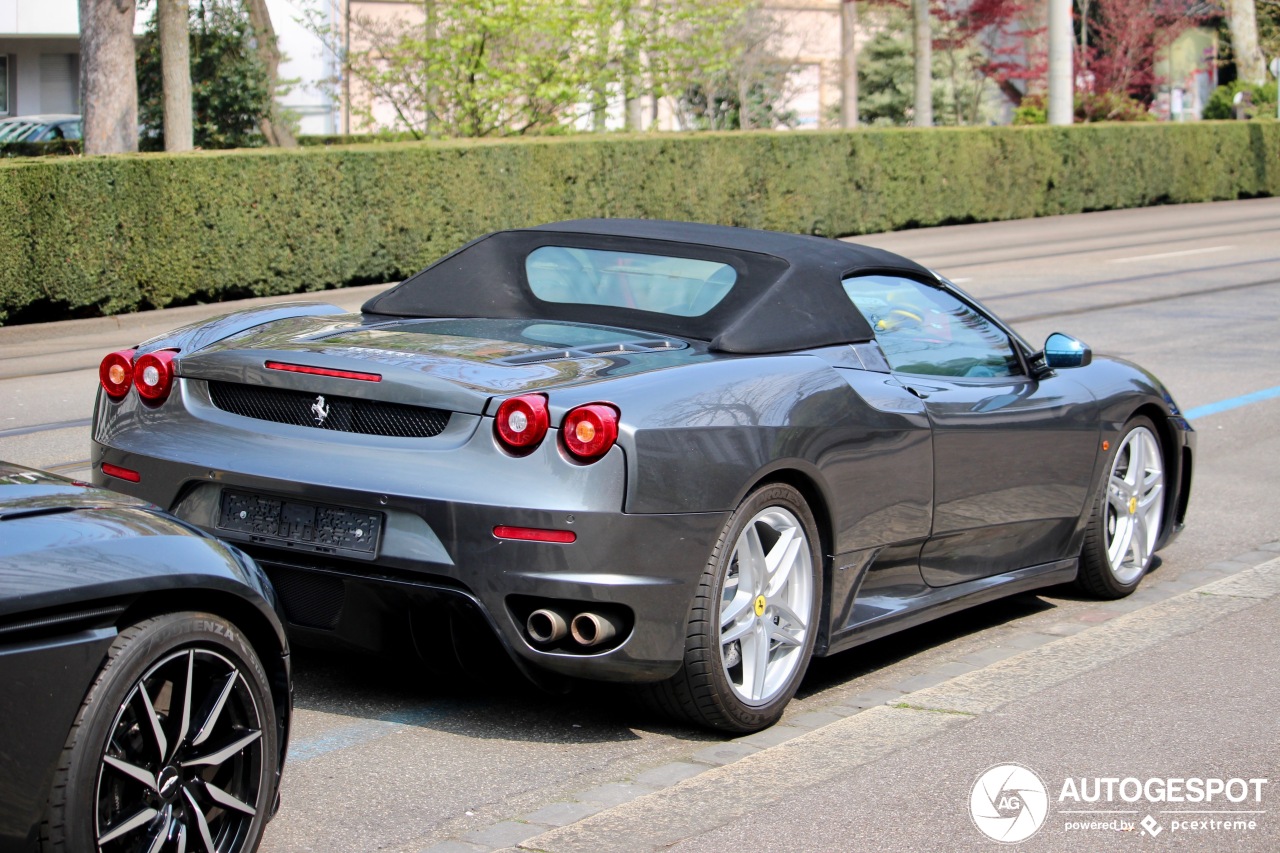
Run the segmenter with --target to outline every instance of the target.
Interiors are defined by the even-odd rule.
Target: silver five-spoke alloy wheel
[[[1138,426],[1126,434],[1114,458],[1107,482],[1105,508],[1105,542],[1107,558],[1112,573],[1118,583],[1126,585],[1136,582],[1146,570],[1154,553],[1161,528],[1164,499],[1164,468],[1158,440],[1146,426]]]
[[[733,546],[728,572],[721,590],[720,611],[721,664],[729,684],[739,700],[749,705],[765,705],[790,686],[793,674],[803,661],[813,620],[812,557],[804,527],[789,510],[774,505],[757,513],[744,528]]]
[[[786,483],[769,483],[751,492],[725,522],[691,604],[683,665],[675,676],[642,689],[642,695],[659,711],[725,732],[746,733],[758,731],[778,722],[804,676],[815,644],[824,577],[819,529],[807,502],[798,489]]]

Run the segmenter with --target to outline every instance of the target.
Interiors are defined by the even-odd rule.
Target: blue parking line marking
[[[286,760],[287,765],[303,762],[327,753],[366,743],[388,735],[402,726],[396,724],[373,720],[356,723],[328,732],[326,734],[300,741],[295,740],[290,743]]]
[[[1280,385],[1225,400],[1197,407],[1182,413],[1187,420],[1192,420],[1216,414],[1247,405],[1275,398],[1280,397]]]
[[[363,720],[331,730],[321,735],[305,739],[290,741],[286,762],[293,764],[306,761],[328,753],[371,742],[408,728],[425,727],[446,717],[457,710],[453,703],[440,703],[430,708],[390,713],[380,718]]]

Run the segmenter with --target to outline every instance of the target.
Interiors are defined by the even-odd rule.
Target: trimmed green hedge
[[[383,132],[363,134],[313,134],[299,135],[296,140],[302,147],[319,146],[349,145],[367,143],[411,142],[420,139],[411,132],[405,131],[383,131]]]
[[[581,137],[498,143],[402,143],[299,150],[255,150],[0,162],[0,320],[30,321],[252,295],[268,295],[403,278],[478,234],[501,228],[590,216],[685,219],[835,236],[945,223],[1019,218],[1116,208],[1280,194],[1280,124],[1228,122],[1052,127]]]

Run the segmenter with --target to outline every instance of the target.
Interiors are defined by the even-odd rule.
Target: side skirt
[[[939,588],[922,587],[919,594],[899,600],[900,607],[834,634],[820,656],[826,656],[982,603],[1025,592],[1073,581],[1078,572],[1078,559],[1070,559],[1022,569],[1004,574]]]

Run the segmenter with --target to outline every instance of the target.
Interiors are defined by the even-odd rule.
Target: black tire
[[[254,649],[233,624],[208,613],[181,612],[145,620],[122,630],[108,651],[106,662],[90,688],[71,729],[55,774],[43,836],[47,851],[148,850],[151,841],[165,834],[162,850],[177,850],[180,833],[188,850],[206,849],[208,837],[218,853],[255,850],[272,811],[278,760],[277,720],[268,678]],[[122,828],[136,818],[134,829]]]
[[[1119,438],[1109,452],[1103,476],[1087,527],[1076,584],[1081,590],[1094,597],[1111,600],[1127,596],[1135,590],[1151,566],[1164,517],[1164,457],[1160,436],[1153,422],[1145,416],[1136,416],[1126,423]],[[1111,493],[1113,479],[1126,480],[1136,468],[1134,455],[1136,444],[1141,444],[1144,458],[1154,449],[1154,460],[1142,461],[1145,494],[1134,493],[1128,496],[1133,502],[1127,510],[1121,495]],[[1113,552],[1116,538],[1128,528],[1136,535],[1140,527],[1144,544],[1128,548],[1118,555]],[[1159,480],[1153,496],[1145,485],[1153,464],[1158,468]],[[1143,502],[1145,497],[1153,498],[1149,511]]]
[[[797,490],[785,484],[770,484],[750,494],[726,522],[705,569],[691,607],[683,664],[677,674],[668,680],[641,688],[646,701],[661,713],[714,729],[738,734],[758,731],[778,722],[805,675],[816,637],[822,597],[823,565],[816,524],[806,502]],[[739,541],[750,523],[770,514],[795,520],[805,540],[797,550],[794,571],[807,573],[806,588],[794,591],[801,600],[807,598],[808,612],[801,642],[789,646],[780,682],[756,701],[742,695],[744,688],[735,681],[742,670],[745,644],[737,642],[737,666],[733,662],[733,643],[721,644],[721,616],[726,588],[737,590],[739,570],[735,556]],[[765,625],[778,618],[774,613],[775,602],[760,594],[753,611],[758,622]],[[767,672],[774,663],[772,650],[783,651],[766,638]],[[757,521],[767,532],[769,523]],[[775,620],[773,626],[785,627]]]

